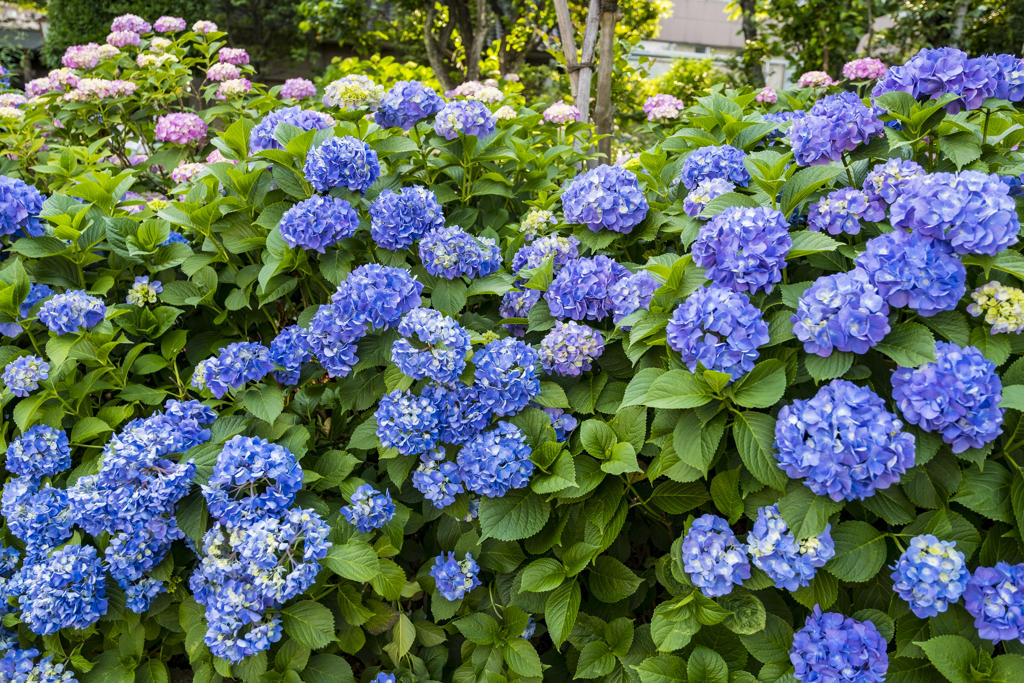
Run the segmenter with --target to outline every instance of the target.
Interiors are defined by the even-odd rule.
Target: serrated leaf
[[[543,528],[550,515],[550,506],[547,501],[526,489],[510,490],[505,496],[498,498],[483,497],[480,507],[479,516],[482,533],[481,540],[491,537],[508,542],[527,538],[536,534]]]

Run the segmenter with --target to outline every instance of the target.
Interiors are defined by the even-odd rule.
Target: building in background
[[[13,4],[0,2],[0,63],[14,73],[17,79],[23,82],[35,77],[38,65],[38,55],[43,45],[48,19],[45,13]]]

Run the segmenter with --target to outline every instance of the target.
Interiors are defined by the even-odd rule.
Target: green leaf
[[[729,683],[729,671],[725,661],[720,655],[705,647],[699,646],[694,649],[689,658],[687,667],[688,683]]]
[[[521,638],[513,638],[504,646],[504,658],[510,669],[521,676],[528,677],[540,677],[542,673],[540,658],[534,646],[528,641]]]
[[[987,461],[983,471],[976,465],[972,465],[966,472],[960,489],[952,501],[961,504],[973,511],[997,521],[1012,523],[1014,519],[1010,494],[1013,477],[1009,471],[998,462]]]
[[[693,482],[683,483],[672,481],[666,481],[656,486],[650,501],[654,505],[670,514],[682,514],[708,501],[711,497],[706,487],[701,482]]]
[[[606,459],[610,457],[613,449],[618,442],[618,439],[614,432],[605,422],[595,419],[590,419],[583,423],[580,430],[581,443],[588,453],[598,459]]]
[[[379,573],[380,567],[377,554],[367,542],[352,538],[348,543],[332,545],[323,561],[328,569],[345,578],[360,582],[369,582]]]
[[[855,358],[855,354],[833,350],[829,356],[824,358],[816,354],[807,354],[805,358],[805,366],[808,372],[817,383],[841,377],[852,367]]]
[[[778,504],[780,513],[788,525],[792,534],[798,539],[802,539],[821,534],[825,530],[829,516],[842,509],[842,504],[834,501],[829,497],[816,495],[803,483],[799,481],[790,481],[786,488],[786,495],[779,500]]]
[[[842,244],[821,232],[804,231],[792,232],[791,236],[793,244],[786,258],[791,259],[817,253],[827,252],[836,250]]]
[[[688,645],[692,637],[701,627],[694,613],[694,606],[690,603],[682,603],[689,598],[678,598],[661,603],[655,608],[651,624],[651,636],[659,652],[670,652],[684,648]]]
[[[981,157],[981,142],[973,131],[962,131],[940,136],[938,140],[940,150],[951,160],[958,170]]]
[[[718,599],[719,606],[733,613],[722,620],[722,625],[734,633],[741,635],[749,635],[759,632],[765,627],[767,615],[763,602],[748,591],[739,587],[734,587],[732,592]]]
[[[601,641],[593,641],[586,644],[580,654],[577,665],[576,678],[583,680],[602,677],[612,672],[615,666],[616,661],[607,644]]]
[[[1013,384],[1015,385],[1003,386],[1001,393],[1001,400],[999,407],[1005,409],[1012,409],[1024,412],[1024,385]]]
[[[279,388],[265,384],[258,384],[245,391],[241,398],[242,405],[252,414],[268,423],[272,424],[284,409],[284,400],[282,392]]]
[[[977,649],[965,638],[953,635],[947,635],[934,638],[919,644],[926,654],[929,660],[936,669],[952,683],[971,683],[975,680],[971,673],[971,665],[977,656]]]
[[[785,491],[789,480],[787,476],[778,466],[778,460],[774,457],[775,419],[766,414],[749,411],[734,415],[733,436],[743,463],[753,476],[762,483],[780,491]]]
[[[545,525],[550,515],[550,506],[547,501],[526,489],[519,489],[508,492],[505,496],[498,498],[483,497],[480,507],[479,517],[482,533],[481,540],[488,538],[495,538],[499,540],[512,541],[528,538],[538,533]]]
[[[1005,654],[993,658],[993,669],[988,680],[992,683],[1024,683],[1024,656],[1013,654]]]
[[[976,328],[971,331],[970,345],[976,347],[984,356],[998,367],[1007,361],[1011,354],[1011,345],[1008,336],[1004,334],[994,335],[982,328]]]
[[[1011,484],[1010,495],[1011,504],[1014,516],[1017,526],[1018,533],[1024,534],[1024,476],[1019,469],[1014,472]]]
[[[874,348],[888,356],[901,367],[913,368],[928,362],[933,362],[935,341],[930,331],[924,326],[918,323],[909,322],[896,325]]]
[[[497,621],[489,615],[482,613],[475,613],[457,620],[453,622],[458,629],[470,642],[482,645],[497,643],[500,636],[500,627]]]
[[[311,657],[306,667],[301,673],[303,683],[353,683],[354,678],[351,666],[346,660],[339,656],[330,654],[322,654]]]
[[[112,431],[112,429],[105,421],[92,417],[85,417],[76,422],[72,431],[70,439],[72,443],[82,443],[97,435]]]
[[[863,582],[876,575],[885,563],[886,557],[886,548],[884,536],[869,524],[859,521],[846,521],[835,527],[832,531],[836,554],[826,565],[827,570],[842,581]]]
[[[802,586],[791,593],[794,599],[808,609],[812,609],[815,605],[819,606],[822,610],[826,610],[834,604],[838,597],[838,580],[831,573],[818,571],[807,586]]]
[[[601,555],[596,560],[593,567],[588,572],[590,589],[596,598],[602,602],[613,603],[631,596],[643,581],[618,560],[606,555]]]
[[[569,637],[577,618],[581,601],[581,589],[576,579],[570,579],[557,588],[549,595],[544,608],[545,618],[549,633],[556,647],[558,647]]]
[[[714,477],[710,489],[711,496],[716,508],[732,524],[739,520],[743,513],[744,507],[739,488],[740,468],[721,472]]]
[[[466,303],[468,288],[461,279],[450,280],[439,277],[431,295],[431,302],[434,308],[445,312],[457,318]]]
[[[612,450],[610,457],[605,461],[601,463],[601,470],[612,475],[618,475],[637,472],[642,472],[637,460],[636,452],[632,444],[625,442],[617,444]]]
[[[560,586],[566,577],[566,571],[561,562],[552,558],[542,558],[534,561],[524,569],[520,576],[521,586],[521,591],[540,592],[547,592]]]
[[[305,600],[282,609],[283,626],[286,633],[300,643],[314,649],[322,648],[334,640],[334,620],[329,609],[311,600]]]
[[[779,617],[769,612],[766,618],[765,629],[750,635],[740,635],[740,639],[747,651],[756,659],[765,664],[776,662],[790,661],[788,651],[792,648],[794,632],[792,628]]]
[[[686,671],[686,661],[678,656],[670,655],[659,655],[645,657],[641,664],[633,668],[638,672],[642,683],[688,683]]]
[[[652,383],[644,400],[644,404],[650,407],[682,409],[699,407],[711,401],[712,397],[700,386],[696,377],[691,373],[685,370],[672,370],[656,378]]]
[[[768,359],[757,364],[754,369],[731,388],[730,392],[734,400],[738,405],[749,408],[769,408],[779,401],[785,391],[787,382],[785,367],[784,363],[777,359]]]

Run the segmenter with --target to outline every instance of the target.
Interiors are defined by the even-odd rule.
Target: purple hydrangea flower
[[[854,235],[859,234],[861,226],[860,221],[878,222],[885,218],[885,204],[879,200],[871,201],[865,192],[850,186],[832,192],[809,206],[808,226],[811,231],[826,231],[834,236],[843,233]]]
[[[1011,54],[998,54],[987,58],[995,62],[998,72],[994,97],[1015,102],[1024,101],[1024,62]]]
[[[661,286],[648,271],[642,270],[616,281],[609,288],[609,296],[614,308],[613,313],[613,322],[617,325],[626,317],[639,310],[648,310],[655,291]]]
[[[764,114],[762,118],[766,122],[781,124],[791,122],[806,117],[808,113],[804,110],[798,110],[794,111],[778,112]],[[788,136],[788,128],[785,130],[774,130],[767,135],[764,139],[767,146],[773,146],[775,141],[779,140]]]
[[[244,48],[240,48],[222,47],[218,52],[218,57],[221,62],[236,65],[249,64],[249,56],[247,52]]]
[[[697,148],[686,158],[680,173],[681,183],[689,190],[695,190],[702,181],[719,179],[729,182],[736,186],[746,187],[750,181],[751,177],[744,164],[745,152],[729,145],[712,145]]]
[[[775,283],[781,282],[781,271],[787,264],[785,259],[793,244],[788,231],[789,224],[780,212],[768,208],[730,207],[701,226],[697,239],[691,248],[695,264],[706,269],[706,277],[723,286],[741,292],[757,293],[760,289],[770,293]]]
[[[50,367],[46,361],[36,356],[21,356],[7,364],[2,375],[3,383],[14,396],[27,397],[31,392],[36,390],[40,381],[48,379]]]
[[[444,443],[457,444],[465,444],[488,426],[492,415],[491,409],[480,400],[480,392],[477,387],[468,386],[458,381],[451,386],[432,384],[428,384],[421,394],[429,399],[440,413],[440,441]]]
[[[579,376],[584,371],[591,369],[591,362],[600,356],[604,350],[604,341],[600,332],[584,325],[571,321],[566,323],[559,320],[541,342],[540,359],[545,372],[567,376]]]
[[[471,554],[466,553],[466,559],[462,561],[456,561],[453,553],[449,552],[446,560],[443,553],[435,559],[435,563],[429,573],[434,578],[438,592],[445,600],[452,601],[461,600],[476,587],[482,585],[477,576],[480,567],[473,559]]]
[[[284,367],[285,371],[275,371],[274,375],[277,381],[285,386],[293,386],[298,384],[302,365],[312,360],[313,356],[309,346],[307,331],[296,324],[283,329],[270,344],[270,360],[274,363]]]
[[[534,468],[530,459],[531,447],[525,443],[525,437],[516,426],[500,420],[495,429],[478,434],[465,445],[459,453],[457,459],[460,475],[467,490],[492,498],[503,497],[509,490],[523,488],[528,484]]]
[[[175,17],[162,16],[153,24],[153,30],[160,33],[170,33],[182,31],[186,30],[186,23],[184,19]]]
[[[440,420],[441,416],[437,407],[426,394],[417,398],[409,391],[395,390],[381,398],[375,414],[377,425],[376,434],[386,448],[395,448],[403,455],[412,455],[424,453],[434,449],[440,434]]]
[[[434,131],[449,140],[455,140],[460,134],[484,138],[495,132],[496,120],[488,107],[480,102],[472,100],[456,100],[445,104],[435,117],[434,126]]]
[[[946,94],[960,95],[959,99],[946,105],[947,112],[954,114],[965,108],[969,110],[977,109],[986,98],[996,95],[1001,79],[1001,65],[986,57],[970,59],[965,52],[952,47],[944,47],[936,49],[923,49],[903,66],[892,67],[883,78],[876,83],[871,93],[873,98],[889,92],[907,92],[917,99],[937,99]]]
[[[40,653],[34,648],[23,650],[19,649],[16,637],[8,632],[4,632],[0,641],[3,646],[0,650],[5,651],[0,663],[0,680],[24,682],[30,681],[44,683],[78,683],[73,671],[68,668],[65,664],[53,662],[53,655],[48,655],[35,662],[33,658],[38,657]]]
[[[471,351],[470,335],[456,322],[438,311],[422,308],[417,308],[408,313],[399,324],[398,331],[403,337],[395,341],[392,347],[391,358],[402,372],[416,380],[428,378],[443,384],[454,384],[466,367],[466,357]],[[421,350],[408,339],[414,336],[426,348]]]
[[[800,296],[796,313],[791,318],[794,333],[804,344],[805,351],[824,357],[830,356],[833,350],[862,354],[881,341],[890,330],[888,319],[889,307],[863,269],[857,268],[849,272],[822,276]]]
[[[427,272],[437,277],[452,279],[461,276],[467,276],[473,278],[489,275],[497,271],[501,264],[501,252],[493,238],[476,238],[466,232],[458,225],[432,229],[421,238],[419,244],[419,255]]]
[[[371,483],[358,486],[351,498],[350,505],[342,507],[340,513],[361,533],[369,533],[375,529],[380,528],[395,516],[395,506],[388,491],[381,493],[375,490]]]
[[[894,582],[894,591],[909,604],[913,613],[921,619],[937,616],[941,612],[945,612],[951,603],[956,603],[965,589],[970,575],[965,565],[965,555],[955,549],[956,542],[940,541],[935,535],[927,534],[912,538],[907,549],[892,568],[891,578]]]
[[[290,99],[297,100],[315,96],[317,91],[315,84],[310,80],[303,78],[286,79],[279,92],[279,96],[283,99]]]
[[[138,46],[141,41],[141,36],[137,33],[130,31],[113,31],[106,37],[106,43],[111,46],[119,48],[129,46]]]
[[[356,344],[367,332],[365,318],[356,308],[349,288],[341,288],[332,297],[330,303],[321,306],[310,322],[307,337],[310,349],[330,377],[346,377],[358,361],[355,354]]]
[[[130,31],[141,34],[148,33],[152,30],[152,26],[139,16],[132,14],[125,14],[115,18],[112,22],[110,29],[112,31]]]
[[[304,131],[328,129],[334,127],[334,121],[329,115],[319,112],[308,110],[296,106],[271,111],[255,126],[250,134],[249,146],[251,155],[266,149],[284,149],[274,136],[275,129],[281,124],[288,124],[299,128]]]
[[[42,236],[45,231],[39,218],[44,198],[35,188],[18,179],[0,175],[0,237],[8,235],[15,235],[19,237],[35,237]]]
[[[325,247],[336,245],[342,240],[351,237],[359,227],[359,217],[348,201],[339,198],[315,195],[291,207],[284,213],[279,226],[281,236],[290,247],[299,247],[325,253]]]
[[[22,594],[19,599],[22,609],[21,618],[33,632],[42,635],[51,635],[63,628],[84,629],[97,622],[107,609],[103,566],[95,548],[81,545],[69,545],[55,551],[48,557],[41,557],[35,562],[23,567],[21,583]]]
[[[421,463],[412,474],[412,483],[414,488],[423,494],[424,498],[429,501],[438,509],[443,509],[454,503],[456,494],[464,492],[460,471],[456,463],[445,461],[445,454],[443,450],[424,452],[420,457]]]
[[[736,186],[723,178],[712,178],[702,180],[688,193],[684,201],[684,209],[687,215],[697,218],[710,201],[716,197],[732,192]]]
[[[444,102],[435,90],[418,81],[398,81],[384,95],[374,116],[376,123],[383,128],[401,127],[406,132],[419,122],[441,111],[444,106]]]
[[[410,186],[401,189],[398,193],[384,188],[371,205],[369,211],[371,219],[370,234],[378,246],[395,251],[408,248],[430,231],[444,227],[444,218],[442,208],[433,192],[421,186]]]
[[[548,257],[552,257],[553,263],[553,274],[557,275],[561,268],[571,260],[578,258],[579,240],[573,236],[565,237],[557,235],[549,235],[540,238],[528,245],[522,247],[518,250],[513,258],[511,268],[516,273],[525,268],[531,269],[540,267]]]
[[[891,205],[902,194],[903,190],[912,179],[926,175],[925,169],[914,161],[897,159],[890,159],[885,162],[876,165],[868,173],[864,181],[863,188],[868,197],[868,202],[874,202],[880,199]]]
[[[819,568],[823,567],[835,554],[834,543],[830,534],[830,525],[820,534],[807,538],[797,539],[789,529],[776,505],[761,507],[751,533],[747,537],[748,551],[755,566],[763,570],[775,583],[775,588],[795,591],[804,586],[808,586]]]
[[[552,427],[556,433],[556,439],[559,441],[564,441],[567,435],[578,426],[578,421],[573,415],[566,413],[563,409],[553,408],[543,408],[550,418]]]
[[[100,299],[90,296],[83,291],[73,290],[55,296],[45,302],[38,314],[38,318],[51,332],[55,332],[59,336],[69,333],[73,333],[96,326],[105,318],[107,311],[106,307]]]
[[[503,295],[498,314],[504,319],[515,318],[527,318],[530,310],[540,300],[541,291],[533,289],[524,289],[520,291],[509,291]],[[520,338],[525,336],[527,329],[527,325],[515,324],[505,324],[504,327],[513,335]]]
[[[506,338],[490,342],[473,355],[476,398],[481,405],[498,416],[514,415],[527,406],[530,401],[540,393],[540,386],[535,367],[538,361],[538,354],[533,348],[524,342],[511,338]]]
[[[182,145],[187,145],[201,140],[207,135],[207,125],[197,114],[186,112],[173,112],[159,117],[155,128],[156,139]]]
[[[995,643],[1024,639],[1024,564],[1011,565],[1006,562],[998,562],[995,567],[978,567],[968,581],[963,594],[967,610],[975,619],[975,626],[980,637]]]
[[[586,319],[601,320],[614,311],[615,305],[611,297],[611,287],[618,281],[631,275],[627,269],[609,257],[601,255],[590,258],[571,259],[554,279],[544,295],[553,316],[557,318],[571,318],[578,321]]]
[[[750,578],[750,565],[743,545],[736,538],[725,519],[709,514],[705,514],[695,520],[683,539],[682,548],[683,567],[693,584],[707,597],[718,597],[731,593],[734,585],[740,585],[745,580]]]
[[[871,621],[862,622],[837,613],[822,613],[820,607],[815,606],[804,627],[795,633],[792,648],[789,652],[791,662],[795,668],[794,677],[803,683],[831,681],[847,681],[859,683],[884,683],[888,666],[887,643]]]
[[[844,92],[824,97],[814,105],[807,116],[796,120],[787,131],[797,163],[802,166],[826,165],[834,161],[841,161],[843,152],[851,151],[871,138],[883,134],[883,125],[874,111],[864,105],[854,93]]]
[[[601,165],[575,178],[564,188],[561,198],[566,222],[585,224],[591,230],[598,233],[602,228],[627,234],[646,217],[649,206],[633,172],[618,166]]]
[[[63,430],[58,430],[46,425],[38,425],[29,429],[19,437],[13,440],[7,450],[5,468],[9,472],[18,476],[35,477],[51,477],[71,468],[71,455],[68,437]]]
[[[361,140],[350,136],[328,138],[321,146],[312,149],[308,152],[304,168],[306,178],[319,193],[326,193],[335,187],[346,187],[350,190],[364,194],[380,176],[381,170],[376,152]]]

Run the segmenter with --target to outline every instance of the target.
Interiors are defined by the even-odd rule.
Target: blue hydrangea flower
[[[211,514],[225,526],[237,526],[250,520],[271,514],[279,514],[294,502],[296,493],[301,489],[303,473],[295,457],[287,448],[260,438],[236,435],[224,444],[207,484],[201,488]]]
[[[791,318],[794,334],[804,345],[805,352],[829,357],[833,350],[862,354],[882,340],[890,330],[888,319],[889,307],[862,267],[849,272],[822,276],[800,296],[796,313]]]
[[[889,306],[896,308],[910,307],[926,318],[940,311],[953,310],[966,291],[966,267],[954,254],[948,242],[927,237],[918,232],[907,233],[897,230],[868,240],[865,251],[855,259],[856,265],[867,273],[869,279]]]
[[[550,418],[552,427],[556,433],[556,439],[559,441],[564,441],[567,435],[577,427],[578,421],[575,417],[561,409],[555,408],[543,408]]]
[[[406,455],[423,453],[433,449],[439,439],[441,414],[436,405],[426,396],[415,397],[410,391],[395,390],[381,398],[375,414],[377,425],[376,433],[384,447],[397,448],[401,454]]]
[[[27,319],[33,306],[46,297],[52,296],[55,293],[46,285],[32,283],[28,294],[25,300],[19,305],[19,314],[17,319],[22,320]],[[4,336],[13,338],[18,336],[23,330],[22,325],[17,322],[10,323],[0,323],[0,336]]]
[[[604,341],[600,332],[589,327],[572,321],[566,322],[558,321],[555,326],[541,341],[540,359],[545,372],[567,376],[579,376],[584,371],[591,369],[591,362],[600,356],[604,350]]]
[[[837,613],[822,613],[819,607],[815,606],[802,628],[795,632],[792,648],[789,652],[791,662],[795,668],[794,676],[799,681],[807,683],[830,681],[849,681],[853,683],[884,683],[888,666],[887,643],[871,621],[862,622]]]
[[[499,416],[514,415],[527,406],[530,401],[540,393],[540,386],[535,367],[538,361],[538,353],[525,342],[510,338],[492,341],[476,352],[473,357],[476,398],[478,402],[488,410]]]
[[[383,128],[401,127],[406,132],[420,121],[434,115],[444,107],[444,100],[431,88],[418,81],[398,81],[385,93],[374,116],[375,122]]]
[[[439,442],[463,445],[489,425],[492,415],[491,407],[481,401],[479,388],[457,382],[450,386],[440,385],[429,385],[424,388],[422,395],[430,400],[438,411],[440,432]]]
[[[983,56],[979,59],[987,59],[993,61],[998,72],[996,82],[994,97],[1015,102],[1024,101],[1024,63],[1013,54],[998,54],[991,56]]]
[[[0,237],[10,235],[21,237],[37,237],[43,235],[45,231],[39,217],[44,199],[38,190],[19,179],[0,175]]]
[[[747,549],[755,566],[763,570],[775,583],[776,588],[794,591],[803,586],[808,586],[819,568],[835,555],[834,544],[830,534],[830,525],[819,535],[798,540],[790,531],[787,524],[780,514],[777,505],[759,508],[757,519],[747,539]]]
[[[770,293],[775,283],[781,282],[781,271],[787,264],[785,259],[793,244],[788,232],[789,224],[780,212],[768,208],[730,207],[701,226],[697,239],[691,248],[695,264],[706,269],[706,277],[721,285],[737,291],[755,293],[760,290]]]
[[[609,297],[614,307],[613,314],[613,321],[616,325],[624,318],[640,309],[648,310],[655,291],[661,286],[648,271],[642,270],[627,277],[620,279],[609,287]],[[628,326],[622,329],[630,329]]]
[[[38,389],[38,383],[43,380],[48,379],[50,366],[47,362],[36,356],[20,356],[6,365],[1,379],[14,396],[27,397],[29,393]]]
[[[189,244],[188,239],[178,232],[173,230],[170,230],[168,239],[159,246],[165,246],[172,243],[176,243]]]
[[[396,675],[392,674],[387,674],[381,671],[370,683],[397,683]]]
[[[530,310],[540,300],[541,291],[533,289],[524,289],[520,291],[515,290],[504,293],[499,310],[499,314],[503,319],[518,318],[527,318]],[[513,336],[521,338],[525,336],[527,329],[527,325],[517,324],[505,324],[504,326]]]
[[[379,247],[391,250],[399,250],[408,248],[431,230],[443,228],[444,220],[442,209],[433,192],[421,186],[404,187],[397,193],[389,189],[384,189],[371,205],[369,211],[371,219],[370,235]]]
[[[34,648],[23,650],[19,649],[16,637],[9,639],[4,639],[1,643],[7,647],[0,647],[0,651],[5,652],[0,660],[0,680],[16,683],[78,683],[73,671],[66,668],[64,664],[52,662],[53,655],[48,655],[36,661],[32,661],[41,654]]]
[[[804,109],[795,111],[777,112],[764,114],[762,119],[766,122],[782,124],[806,117],[807,113]],[[763,139],[767,146],[773,146],[774,142],[786,137],[788,133],[788,126],[786,130],[773,130]]]
[[[456,463],[445,461],[445,452],[440,450],[425,452],[420,457],[421,463],[412,474],[412,486],[437,508],[442,509],[454,503],[456,494],[464,492],[460,470]]]
[[[350,524],[354,525],[359,532],[366,533],[381,527],[393,518],[395,514],[395,506],[388,491],[381,493],[375,490],[371,484],[363,484],[358,487],[351,498],[350,505],[341,508],[341,513]]]
[[[38,425],[29,429],[10,444],[7,450],[5,468],[8,472],[20,476],[40,477],[55,476],[71,467],[71,455],[68,437],[65,432],[46,425]]]
[[[870,201],[866,193],[855,188],[847,187],[832,192],[811,204],[808,219],[808,228],[813,231],[826,231],[834,236],[843,233],[854,235],[859,234],[861,226],[860,221],[878,222],[885,218],[885,204],[880,201]]]
[[[739,543],[725,519],[706,513],[694,520],[682,543],[682,557],[684,569],[694,585],[707,597],[718,597],[731,593],[734,585],[740,585],[745,580],[750,578],[750,565],[743,544]]]
[[[436,115],[434,123],[434,132],[450,140],[455,140],[459,135],[474,136],[480,138],[485,138],[494,132],[497,121],[487,106],[480,102],[473,100],[457,100],[446,103]]]
[[[703,179],[688,193],[684,201],[684,210],[688,216],[697,217],[712,199],[731,192],[735,189],[736,185],[721,177]],[[711,149],[707,147],[702,149]]]
[[[940,541],[935,535],[927,534],[911,539],[908,549],[902,554],[893,569],[891,577],[894,582],[894,591],[909,604],[913,613],[920,618],[934,617],[947,610],[949,604],[957,602],[966,587],[970,574],[965,565],[965,555],[955,549],[956,542]]]
[[[744,164],[745,152],[729,145],[712,145],[697,148],[686,158],[680,173],[681,183],[689,190],[695,190],[702,181],[717,180],[727,181],[735,186],[746,187],[750,181],[751,177]]]
[[[826,165],[834,161],[841,161],[843,152],[851,151],[875,136],[882,135],[884,126],[873,109],[866,107],[854,93],[844,92],[826,96],[814,105],[806,117],[795,120],[788,130],[788,135],[797,164],[803,166]]]
[[[126,303],[140,307],[157,302],[157,294],[163,292],[162,283],[156,280],[151,282],[148,276],[137,276],[126,297]]]
[[[891,206],[891,222],[893,227],[919,232],[926,236],[948,241],[957,254],[985,254],[993,256],[1007,247],[1017,242],[1020,225],[1013,198],[1009,194],[1009,186],[998,176],[967,170],[957,173],[935,173],[911,179]]]
[[[780,410],[775,427],[775,459],[790,478],[800,479],[817,495],[827,495],[836,501],[867,498],[899,481],[901,475],[914,465],[915,440],[912,434],[902,431],[902,422],[886,410],[884,401],[868,388],[863,388],[845,380],[837,379],[820,388],[813,398],[806,400],[797,399]]]
[[[555,277],[544,296],[553,317],[562,318],[601,320],[614,311],[615,305],[611,297],[611,288],[618,281],[632,275],[626,268],[607,256],[599,255],[592,258],[571,259]]]
[[[1004,410],[998,407],[1001,400],[1002,385],[995,364],[985,358],[978,349],[971,346],[963,348],[951,343],[935,342],[935,360],[916,368],[897,368],[892,377],[893,397],[900,411],[907,420],[927,431],[941,434],[945,442],[950,444],[954,453],[960,453],[970,448],[979,448],[998,437],[1002,432]]]
[[[467,490],[492,498],[504,496],[509,490],[526,487],[533,472],[533,464],[530,459],[531,449],[526,443],[524,435],[516,426],[500,420],[495,429],[479,434],[469,441],[459,453],[457,460],[462,481]]]
[[[947,112],[954,114],[965,108],[969,110],[977,109],[986,98],[995,95],[1000,88],[1001,74],[1000,65],[987,57],[970,59],[965,52],[952,47],[944,47],[936,49],[923,49],[904,65],[890,68],[884,77],[877,82],[871,93],[873,98],[889,92],[907,92],[917,99],[936,99],[946,94],[954,94],[962,96],[946,105]]]
[[[339,296],[340,291],[333,296],[331,302],[320,307],[310,322],[307,337],[310,350],[331,377],[346,377],[359,360],[355,354],[356,344],[367,332],[366,323],[358,321],[363,317],[355,307],[355,303],[347,295],[347,289],[344,296]]]
[[[147,610],[153,599],[167,588],[165,584],[145,575],[163,560],[170,548],[170,539],[159,534],[159,528],[155,529],[149,526],[141,526],[126,532],[120,532],[111,538],[105,552],[105,561],[111,576],[125,593],[127,608],[136,613],[141,613]]]
[[[273,135],[279,124],[285,124],[297,127],[304,131],[329,129],[334,127],[335,123],[334,119],[325,113],[303,109],[296,106],[271,111],[251,130],[249,142],[250,154],[254,155],[261,151],[269,149],[285,149]]]
[[[285,371],[274,371],[274,376],[278,382],[285,386],[293,386],[298,384],[301,368],[303,364],[311,361],[313,357],[307,337],[307,331],[296,324],[283,329],[270,344],[270,359],[273,363],[284,367]]]
[[[0,510],[12,534],[26,544],[26,556],[34,557],[59,544],[71,536],[71,521],[66,491],[47,485],[41,488],[37,479],[30,477],[18,477],[5,484],[0,502]]]
[[[398,331],[403,338],[396,340],[392,347],[391,359],[403,373],[417,380],[427,378],[443,384],[454,384],[466,368],[466,357],[471,349],[470,335],[457,323],[440,312],[430,309],[418,308],[405,315],[398,327]],[[408,339],[413,336],[428,347],[422,350],[413,345]]]
[[[104,577],[101,560],[92,546],[70,545],[55,551],[50,555],[24,567],[21,587],[24,592],[19,599],[22,609],[22,619],[32,631],[40,635],[50,635],[63,628],[85,629],[97,621],[107,610]]]
[[[967,583],[963,595],[966,609],[975,620],[975,626],[980,637],[995,643],[1018,640],[1024,637],[1024,564],[1011,565],[1006,562],[999,562],[993,567],[977,567]]]
[[[914,161],[897,159],[890,159],[885,162],[875,165],[865,178],[863,186],[864,192],[868,194],[868,202],[875,202],[881,200],[891,205],[902,194],[903,190],[912,179],[926,175],[925,169]]]
[[[317,192],[328,193],[332,188],[341,187],[364,194],[376,181],[380,175],[381,169],[376,152],[361,140],[350,136],[331,137],[318,147],[311,148],[307,154],[304,169],[305,176]]]
[[[520,637],[525,640],[529,640],[533,637],[536,630],[536,623],[532,615],[528,615],[528,621],[526,626]]]
[[[573,236],[565,237],[557,235],[548,235],[538,239],[531,244],[521,247],[512,259],[511,270],[516,273],[525,268],[531,269],[540,267],[548,257],[552,258],[553,274],[557,275],[561,268],[574,259],[578,258],[579,240]]]
[[[281,236],[290,247],[298,246],[304,249],[312,249],[325,254],[325,247],[332,246],[353,235],[359,226],[359,216],[346,200],[338,198],[315,195],[293,206],[284,213],[279,226]]]
[[[734,380],[751,371],[759,355],[758,348],[769,342],[768,325],[763,321],[761,311],[750,303],[746,296],[716,284],[700,287],[675,310],[666,330],[668,346],[681,354],[682,360],[691,372],[696,373],[698,362],[706,369],[730,374]]]
[[[430,574],[435,580],[438,592],[445,600],[452,601],[460,600],[476,587],[482,585],[477,576],[480,567],[473,559],[471,554],[467,553],[464,561],[455,561],[454,553],[449,552],[446,560],[443,553],[436,558],[434,566],[430,569]]]
[[[55,332],[59,336],[68,333],[74,333],[82,329],[92,328],[105,318],[107,310],[105,305],[100,299],[91,296],[80,290],[73,290],[55,296],[44,303],[38,314],[38,318],[51,332]]]
[[[646,217],[649,207],[648,203],[633,172],[619,166],[601,165],[575,178],[566,186],[561,196],[564,216],[567,223],[585,224],[590,230],[597,232],[603,228],[627,234]]]
[[[239,389],[249,381],[258,381],[274,370],[269,349],[258,342],[235,342],[221,349],[215,361],[216,369],[215,376],[206,375],[206,385],[216,398],[221,398],[232,389]]]
[[[432,229],[421,238],[419,244],[419,255],[427,272],[437,277],[452,279],[461,276],[467,276],[473,278],[489,275],[497,271],[501,264],[501,252],[493,238],[476,238],[466,232],[458,225]]]

